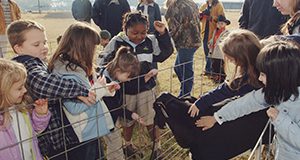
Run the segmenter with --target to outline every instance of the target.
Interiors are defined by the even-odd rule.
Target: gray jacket
[[[292,100],[295,98],[292,96],[289,101],[283,102],[277,106],[274,107],[280,111],[276,119],[271,123],[275,126],[277,140],[276,147],[276,153],[275,160],[299,160],[300,158],[300,99]],[[264,109],[270,106],[265,102],[264,98],[264,94],[262,93],[262,89],[257,91],[253,91],[244,96],[226,105],[214,114],[214,116],[220,125],[224,122],[234,120],[245,115]],[[300,92],[300,87],[298,89]]]

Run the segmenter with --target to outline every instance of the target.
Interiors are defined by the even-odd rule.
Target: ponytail
[[[117,71],[119,71],[123,73],[125,72],[129,73],[129,78],[132,78],[138,75],[140,71],[140,65],[138,60],[130,50],[130,48],[126,47],[122,46],[124,47],[120,47],[116,53],[116,55],[112,61],[107,64],[107,70],[111,77],[115,79],[116,79],[117,74],[116,76]]]

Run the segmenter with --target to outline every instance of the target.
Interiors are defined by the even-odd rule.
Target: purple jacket
[[[15,145],[19,142],[17,142],[17,137],[15,137],[19,134],[15,134],[14,130],[11,124],[5,129],[1,129],[0,132],[0,160],[22,160],[22,156],[19,145]],[[33,132],[31,136],[33,137],[32,143],[32,147],[34,151],[36,160],[41,160],[43,159],[41,155],[40,151],[38,147],[38,143],[36,135],[38,132],[42,132],[47,126],[51,115],[49,111],[48,114],[44,116],[38,116],[34,110],[32,114],[27,113],[28,117],[29,116],[32,127]],[[13,119],[11,123],[16,123],[17,121]],[[24,126],[20,128],[22,129],[26,129],[28,128]],[[3,119],[2,115],[0,115],[0,119]],[[7,147],[10,146],[12,147]]]

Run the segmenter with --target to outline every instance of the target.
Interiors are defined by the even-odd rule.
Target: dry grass
[[[50,52],[53,53],[56,46],[56,38],[64,32],[69,25],[76,21],[72,17],[70,13],[60,12],[48,12],[50,13],[38,14],[32,14],[28,13],[23,15],[23,19],[31,19],[36,21],[42,24],[46,29],[50,48]],[[174,94],[174,95],[178,95],[180,85],[178,80],[172,69],[173,63],[174,65],[176,55],[174,54],[167,60],[163,63],[159,65],[160,72],[158,76],[159,85],[158,92],[164,91],[168,91]],[[204,68],[205,64],[203,57],[203,49],[202,47],[197,50],[195,57],[195,63],[194,67],[195,73],[195,77],[193,95],[197,97],[203,93],[208,91],[216,86],[212,81],[200,75]],[[231,20],[231,25],[227,28],[232,29],[238,28],[238,18],[239,12],[226,12],[227,18]],[[241,160],[246,159],[245,156],[241,156],[233,159],[237,160]],[[167,148],[171,145],[175,142],[167,144],[163,148]],[[98,30],[100,29],[94,24],[91,25]],[[181,158],[173,158],[176,159],[183,159]],[[171,136],[167,135],[167,138]],[[175,146],[175,148],[179,146]]]

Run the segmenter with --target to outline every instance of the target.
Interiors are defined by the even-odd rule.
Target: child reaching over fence
[[[252,32],[245,30],[236,30],[230,32],[227,37],[223,40],[221,48],[224,54],[225,65],[233,64],[234,68],[232,76],[228,75],[228,80],[213,90],[203,95],[189,108],[188,112],[191,117],[199,116],[197,119],[201,116],[211,115],[229,101],[239,98],[254,90],[261,88],[262,86],[258,79],[259,73],[255,65],[257,56],[262,46],[257,36]],[[191,145],[191,152],[194,160],[201,159],[205,160],[216,159],[230,159],[252,148],[256,142],[267,122],[268,118],[264,110],[256,112],[221,126],[214,127],[209,133],[200,131],[195,139],[195,143]],[[227,74],[229,70],[225,70]],[[230,137],[236,137],[233,139]],[[211,154],[213,152],[216,154]]]
[[[66,155],[70,158],[81,158],[82,154],[77,154],[76,149],[68,151],[64,150],[78,144],[78,139],[74,131],[70,126],[65,114],[61,111],[59,99],[62,98],[77,98],[85,102],[86,104],[91,105],[95,103],[95,95],[82,85],[71,79],[66,79],[49,72],[46,61],[47,61],[48,49],[47,38],[45,28],[40,24],[34,21],[28,20],[19,20],[10,24],[7,30],[7,33],[10,44],[17,56],[13,60],[21,63],[25,66],[27,73],[26,87],[30,96],[35,100],[42,98],[47,98],[49,101],[49,109],[52,114],[48,126],[42,135],[38,137],[40,150],[43,156],[53,159],[66,159]],[[62,152],[66,152],[66,154],[62,154]]]
[[[89,106],[77,100],[71,99],[63,99],[64,110],[67,117],[75,131],[76,134],[80,142],[84,142],[83,144],[85,147],[81,150],[81,154],[85,155],[85,159],[96,159],[100,158],[99,151],[104,149],[99,145],[98,138],[109,133],[114,127],[113,121],[108,109],[102,99],[104,95],[112,96],[118,87],[117,83],[113,82],[106,87],[105,77],[97,79],[96,78],[94,67],[94,62],[96,46],[100,43],[100,38],[96,30],[88,25],[81,22],[78,22],[71,25],[65,32],[54,54],[49,63],[49,70],[63,77],[76,80],[79,83],[95,91],[97,96],[97,101],[95,105]],[[93,77],[93,86],[90,82],[89,77]]]
[[[38,147],[37,134],[43,131],[47,127],[50,117],[50,113],[48,110],[48,104],[47,100],[42,99],[35,101],[33,110],[23,103],[25,99],[24,96],[27,91],[25,87],[26,76],[27,76],[25,67],[19,63],[7,60],[1,58],[0,61],[0,142],[0,160],[17,159],[28,159],[43,160],[42,156]]]
[[[299,112],[300,108],[299,92],[300,78],[300,51],[298,46],[290,42],[278,41],[264,47],[259,54],[256,61],[256,65],[260,73],[259,79],[265,86],[261,89],[250,93],[241,98],[226,105],[218,111],[214,113],[214,116],[209,116],[203,117],[195,123],[199,126],[203,128],[203,130],[207,130],[212,127],[217,122],[221,125],[227,124],[225,122],[230,121],[259,110],[268,109],[266,112],[275,128],[276,134],[276,145],[275,160],[281,160],[300,159],[300,141],[299,137],[300,131],[299,122],[300,116]]]
[[[123,86],[124,82],[128,81],[132,78],[136,77],[139,73],[140,67],[139,61],[129,49],[125,47],[121,47],[117,52],[115,58],[104,67],[100,71],[100,75],[106,77],[106,81],[109,82],[115,81],[121,83],[121,89],[117,90],[115,95],[111,97],[103,97],[104,101],[108,107],[112,116],[114,123],[116,124],[119,118],[125,118],[131,120],[135,120],[143,125],[144,123],[143,119],[137,114],[123,107],[123,90]],[[122,147],[122,139],[120,129],[115,124],[115,130],[106,136],[105,135],[104,139],[107,145],[107,154],[106,158],[109,160],[123,160],[125,159]]]

